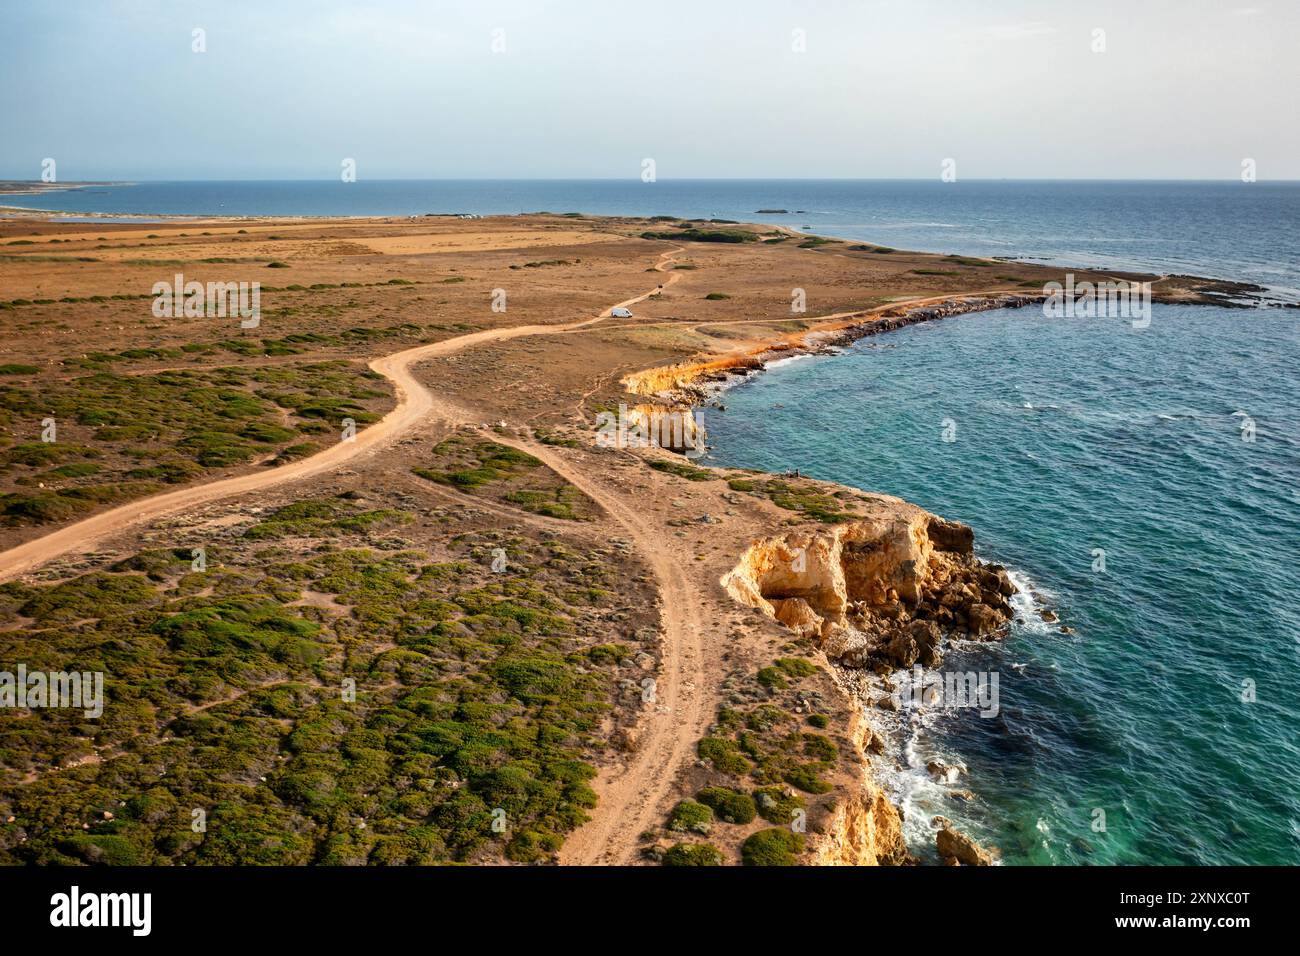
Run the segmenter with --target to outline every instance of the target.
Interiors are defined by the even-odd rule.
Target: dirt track
[[[184,488],[125,504],[74,523],[0,554],[0,581],[8,580],[64,555],[90,552],[101,541],[130,528],[181,511],[235,496],[319,475],[337,468],[349,460],[390,444],[433,415],[456,424],[471,420],[464,409],[438,399],[411,374],[414,364],[480,345],[526,336],[557,334],[581,328],[606,319],[613,308],[635,304],[658,292],[658,288],[610,307],[598,315],[572,324],[528,325],[476,332],[408,349],[372,361],[369,366],[395,384],[396,406],[379,422],[357,433],[354,439],[337,444],[310,457],[280,467]],[[680,249],[663,253],[656,268],[661,270]],[[663,286],[672,285],[680,277],[669,274]]]
[[[698,615],[700,600],[673,555],[674,545],[657,529],[646,524],[619,498],[542,446],[492,435],[492,439],[527,450],[594,500],[627,533],[656,576],[660,592],[663,668],[657,679],[656,701],[639,727],[641,743],[628,765],[596,782],[600,802],[591,821],[565,841],[563,862],[580,864],[625,862],[635,848],[637,835],[651,824],[682,760],[687,758],[704,718],[702,631]],[[613,308],[635,305],[681,278],[671,273],[657,289],[620,302],[594,317],[566,325],[530,325],[477,332],[402,351],[370,362],[371,368],[394,383],[397,405],[379,422],[346,441],[297,463],[159,495],[103,512],[0,554],[0,580],[9,579],[68,553],[87,553],[98,543],[129,528],[183,510],[332,471],[355,457],[376,451],[430,420],[460,425],[474,420],[467,410],[433,394],[411,371],[417,363],[477,346],[527,336],[566,333],[606,319]],[[662,272],[680,248],[662,254],[656,269]]]

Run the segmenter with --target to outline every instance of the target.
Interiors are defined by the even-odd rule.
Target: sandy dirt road
[[[639,737],[636,749],[624,766],[607,769],[594,784],[600,801],[589,822],[566,838],[559,861],[569,865],[620,864],[628,862],[638,847],[640,834],[657,822],[680,767],[689,760],[712,715],[712,695],[708,692],[702,616],[706,598],[679,563],[680,543],[657,523],[647,522],[626,499],[545,446],[494,435],[484,436],[534,455],[601,506],[615,523],[621,526],[657,579],[660,598],[661,668],[655,679],[654,695],[637,726]]]
[[[191,508],[329,472],[358,457],[386,447],[432,416],[458,423],[470,420],[465,409],[435,397],[412,373],[412,368],[420,362],[478,346],[525,336],[558,334],[582,328],[608,318],[612,309],[638,303],[681,278],[671,273],[660,287],[611,306],[599,315],[571,324],[531,325],[485,330],[407,349],[372,361],[370,367],[394,383],[397,404],[381,421],[357,433],[354,439],[337,444],[314,455],[280,467],[188,487],[142,499],[102,512],[0,553],[0,581],[9,580],[60,556],[88,553],[106,539],[125,530]],[[663,271],[680,248],[662,254],[656,269]]]

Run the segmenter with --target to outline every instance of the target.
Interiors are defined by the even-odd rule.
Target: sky
[[[359,178],[636,178],[649,157],[659,178],[930,178],[951,158],[961,178],[1239,178],[1243,161],[1253,159],[1259,179],[1300,179],[1300,55],[1300,2],[1289,0],[512,0],[349,2],[290,0],[2,0],[0,21],[0,178],[39,179],[43,158],[55,158],[59,180],[334,179],[352,158]]]

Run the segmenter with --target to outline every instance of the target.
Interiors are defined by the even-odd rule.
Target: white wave
[[[764,364],[767,371],[787,366],[792,364],[812,357],[812,353],[800,353],[777,359]]]
[[[1041,612],[1048,609],[1046,602],[1053,596],[1044,589],[1037,587],[1026,573],[1007,568],[1008,577],[1018,590],[1009,599],[1016,617],[1020,619],[1020,626],[1030,634],[1044,635],[1054,633],[1053,626],[1043,619]]]

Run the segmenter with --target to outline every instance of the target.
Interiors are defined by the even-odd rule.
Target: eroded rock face
[[[845,665],[886,670],[920,664],[930,668],[940,664],[940,644],[943,633],[978,638],[998,637],[1013,613],[1007,598],[1017,590],[1003,569],[974,558],[972,529],[900,503],[899,507],[880,517],[855,520],[822,529],[798,531],[756,541],[721,582],[736,600],[765,612],[801,635],[817,637],[827,656]]]
[[[838,804],[822,833],[813,837],[813,861],[815,865],[846,865],[857,866],[902,865],[910,861],[902,830],[902,814],[867,773],[849,798]],[[848,730],[849,736],[859,753],[879,751],[874,745],[879,740],[859,711],[855,711]]]
[[[690,406],[641,404],[629,407],[623,403],[617,412],[602,412],[597,418],[599,444],[605,447],[658,447],[684,454],[704,451],[706,442],[705,430]]]
[[[783,599],[778,598],[771,601],[776,619],[789,628],[802,636],[820,636],[822,619],[801,596]]]
[[[955,863],[967,866],[988,866],[993,864],[993,857],[991,853],[969,837],[948,825],[944,825],[936,835],[936,849],[941,859],[948,865]]]
[[[908,855],[902,833],[902,817],[880,788],[865,782],[859,791],[837,807],[828,825],[826,836],[816,841],[813,859],[814,865],[880,866],[901,865],[907,861]]]

